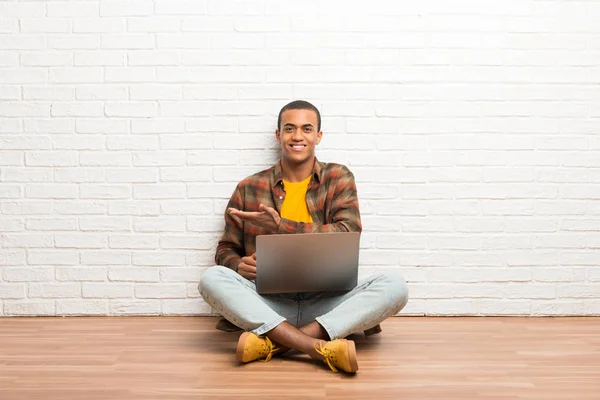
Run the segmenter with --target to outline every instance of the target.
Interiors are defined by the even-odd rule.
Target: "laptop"
[[[260,294],[326,291],[348,291],[357,286],[360,232],[355,232],[288,234],[260,235],[256,237],[256,257],[257,265],[256,290]]]

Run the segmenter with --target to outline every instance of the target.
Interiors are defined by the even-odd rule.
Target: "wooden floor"
[[[215,318],[187,317],[89,318],[0,318],[0,400],[57,399],[150,399],[173,400],[213,398],[232,399],[381,399],[544,399],[600,400],[600,318],[394,318],[382,323],[382,334],[369,337],[355,336],[359,360],[359,372],[353,376],[331,373],[325,365],[298,354],[275,358],[268,363],[256,362],[240,366],[235,359],[235,349],[238,333],[225,333],[214,330]]]

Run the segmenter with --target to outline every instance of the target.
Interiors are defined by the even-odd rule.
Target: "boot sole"
[[[358,364],[356,352],[355,345],[354,341],[348,340],[347,344],[348,346],[348,352],[350,367],[350,371],[346,371],[352,373],[357,372],[358,368]]]
[[[248,337],[251,333],[249,332],[244,332],[240,337],[238,341],[236,352],[236,359],[240,362],[244,362],[243,359],[245,344],[246,341]]]

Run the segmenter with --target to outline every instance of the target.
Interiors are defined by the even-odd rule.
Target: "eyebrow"
[[[288,123],[284,124],[284,127],[288,126],[295,127],[296,127],[296,125],[291,123]],[[302,127],[313,127],[314,125],[310,123],[302,125]]]

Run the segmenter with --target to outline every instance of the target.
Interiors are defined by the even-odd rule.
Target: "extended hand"
[[[276,210],[270,207],[260,204],[258,212],[247,212],[232,208],[228,209],[229,214],[234,217],[251,223],[255,225],[269,230],[275,232],[278,230],[281,218]]]
[[[238,265],[237,272],[242,276],[247,279],[252,280],[256,279],[256,253],[249,256],[242,257],[240,262]]]

